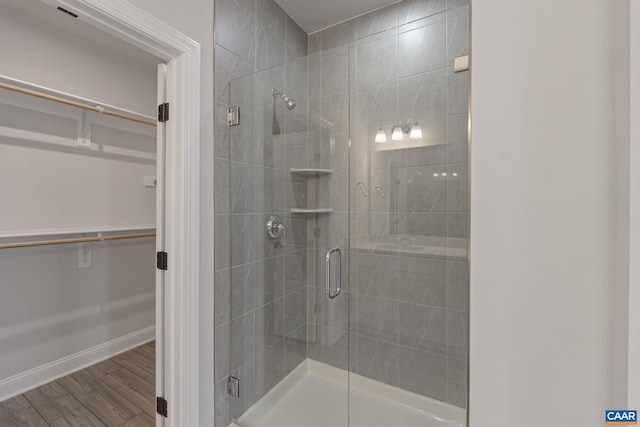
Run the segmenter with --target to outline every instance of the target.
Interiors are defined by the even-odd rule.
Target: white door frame
[[[168,268],[165,274],[165,316],[164,328],[165,398],[168,402],[168,416],[165,422],[157,415],[157,426],[184,427],[194,427],[199,425],[198,390],[198,361],[199,229],[200,188],[199,175],[200,119],[200,45],[147,13],[123,0],[41,0],[55,7],[62,7],[78,15],[78,19],[168,61],[167,100],[170,105],[170,118],[166,125],[165,250],[168,254]]]

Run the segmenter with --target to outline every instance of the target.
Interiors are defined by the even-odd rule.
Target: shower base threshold
[[[360,376],[311,359],[307,359],[243,414],[236,423],[232,423],[230,427],[385,427],[393,426],[414,427],[463,427],[466,422],[466,410]]]

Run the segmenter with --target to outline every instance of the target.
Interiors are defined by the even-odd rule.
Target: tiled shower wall
[[[468,295],[469,285],[466,252],[468,233],[467,172],[468,72],[453,73],[453,58],[468,54],[468,6],[465,0],[406,0],[309,36],[309,98],[310,102],[309,139],[309,164],[320,158],[319,166],[335,168],[332,175],[317,179],[328,203],[336,212],[315,219],[308,235],[309,263],[308,357],[454,405],[465,407],[467,388]],[[349,270],[349,299],[340,297],[330,302],[324,296],[323,256],[331,246],[340,246],[346,253]],[[383,128],[391,145],[391,125],[418,121],[425,137],[419,141],[404,140],[414,145],[397,146],[392,150],[373,141],[377,130]],[[350,176],[345,173],[343,150],[348,128],[351,137]],[[351,193],[351,222],[348,228],[347,188]],[[438,253],[427,255],[418,253],[427,245]],[[366,185],[368,195],[358,187],[358,180]],[[352,237],[350,252],[345,238],[349,233]]]
[[[306,158],[306,75],[307,34],[272,0],[216,0],[215,65],[215,226],[216,426],[227,426],[232,416],[239,416],[306,358],[306,294],[300,278],[305,272],[306,232],[295,231],[299,224],[287,213],[284,186],[289,177],[286,145],[303,147]],[[286,221],[288,234],[285,239],[271,240],[267,237],[265,225],[269,216],[274,214]],[[297,99],[299,105],[294,112],[287,111],[281,99],[274,100],[271,93],[273,87]],[[241,379],[241,399],[231,399],[226,392],[226,379],[231,374]],[[240,106],[240,126],[227,127],[225,114],[227,106]]]

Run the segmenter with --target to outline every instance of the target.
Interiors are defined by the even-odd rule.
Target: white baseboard
[[[72,373],[117,355],[155,339],[155,326],[146,328],[93,347],[13,376],[0,381],[0,402],[8,399]]]

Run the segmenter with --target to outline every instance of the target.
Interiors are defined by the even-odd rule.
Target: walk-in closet
[[[156,347],[156,267],[158,187],[161,176],[158,167],[158,65],[163,61],[80,20],[71,12],[34,0],[0,0],[0,257],[0,427],[27,426],[154,426],[157,408]]]

